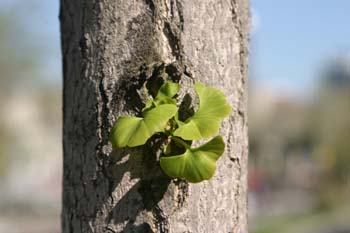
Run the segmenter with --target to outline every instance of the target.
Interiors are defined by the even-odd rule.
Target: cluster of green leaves
[[[160,165],[163,171],[170,177],[183,179],[188,181],[194,183],[210,179],[214,174],[216,167],[216,162],[223,153],[225,148],[225,145],[221,136],[216,136],[200,147],[192,148],[191,144],[193,140],[204,139],[214,136],[219,130],[221,121],[231,113],[231,107],[227,104],[225,95],[220,91],[212,87],[207,87],[199,82],[195,83],[195,89],[199,99],[199,106],[197,111],[190,117],[184,121],[179,120],[177,103],[175,97],[180,87],[178,83],[166,82],[160,88],[154,99],[148,101],[142,111],[143,118],[139,117],[123,116],[118,119],[111,131],[110,136],[110,141],[114,149],[118,149],[124,147],[132,147],[144,145],[149,138],[155,134],[162,134],[166,136],[164,154],[160,159]],[[182,153],[176,155],[177,150],[171,148],[182,148]]]

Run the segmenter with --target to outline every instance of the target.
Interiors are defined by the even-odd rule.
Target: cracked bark
[[[246,104],[247,50],[249,23],[249,0],[208,0],[200,1],[178,0],[61,0],[60,16],[64,82],[63,99],[64,124],[63,131],[64,162],[62,223],[62,232],[169,232],[173,233],[182,232],[247,232],[246,180],[247,176],[247,119]],[[162,173],[157,162],[156,143],[148,143],[145,148],[124,149],[112,153],[108,140],[108,134],[115,120],[122,115],[137,115],[143,104],[142,89],[146,81],[163,74],[182,84],[184,90],[179,96],[185,107],[191,99],[186,93],[196,80],[216,87],[224,92],[234,110],[230,118],[223,123],[221,132],[227,144],[226,152],[218,162],[216,174],[211,180],[194,185],[178,180],[171,180]]]

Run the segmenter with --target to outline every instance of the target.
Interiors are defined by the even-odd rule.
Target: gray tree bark
[[[247,232],[247,156],[248,152],[246,98],[248,32],[249,28],[249,0],[73,0],[61,0],[60,16],[64,82],[63,99],[64,124],[63,129],[64,164],[63,191],[62,232],[97,232],[163,232],[180,233]],[[211,180],[195,184],[189,184],[180,180],[172,180],[163,174],[157,162],[157,147],[149,143],[143,148],[125,149],[112,153],[108,139],[109,131],[117,118],[122,115],[137,115],[142,107],[144,99],[143,91],[145,82],[157,84],[159,77],[165,77],[181,83],[185,90],[179,96],[184,115],[190,101],[196,102],[192,95],[185,95],[196,80],[216,87],[224,92],[234,110],[229,119],[224,121],[220,133],[224,138],[227,146],[225,153],[219,160],[215,175]]]

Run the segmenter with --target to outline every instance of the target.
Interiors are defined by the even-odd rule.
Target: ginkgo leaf
[[[188,148],[183,154],[174,156],[164,157],[160,157],[160,165],[163,171],[169,176],[173,178],[178,178],[187,180],[188,182],[197,183],[211,178],[215,172],[216,166],[216,162],[223,153],[225,148],[225,145],[221,136],[217,136],[205,144],[197,148]]]
[[[133,147],[145,144],[148,139],[155,133],[164,131],[164,129],[169,119],[175,115],[177,111],[177,107],[172,104],[165,104],[154,108],[144,113],[144,118],[137,117],[123,116],[118,119],[115,124],[111,131],[109,140],[110,140],[114,149],[121,148],[126,146]]]
[[[199,107],[197,112],[191,117],[186,120],[184,124],[179,127],[173,134],[186,140],[196,140],[210,137],[217,133],[219,129],[221,121],[231,113],[232,109],[226,102],[226,98],[224,94],[220,91],[212,87],[207,87],[200,83],[195,83],[195,90],[199,97]]]
[[[174,99],[173,98],[179,90],[180,89],[180,85],[177,83],[169,82],[165,82],[160,88],[155,98],[152,100],[147,101],[146,105],[145,106],[142,110],[142,112],[145,112],[157,106],[159,106],[163,104],[172,104],[176,105],[176,100]]]
[[[176,95],[180,88],[180,85],[178,83],[174,83],[169,81],[167,82],[165,82],[160,88],[157,94],[156,99],[172,98],[173,97]]]

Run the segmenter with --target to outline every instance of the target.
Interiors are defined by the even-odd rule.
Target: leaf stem
[[[185,147],[186,149],[190,149],[191,148],[190,145],[189,146],[186,142],[179,138],[174,136],[172,136],[171,139]]]

